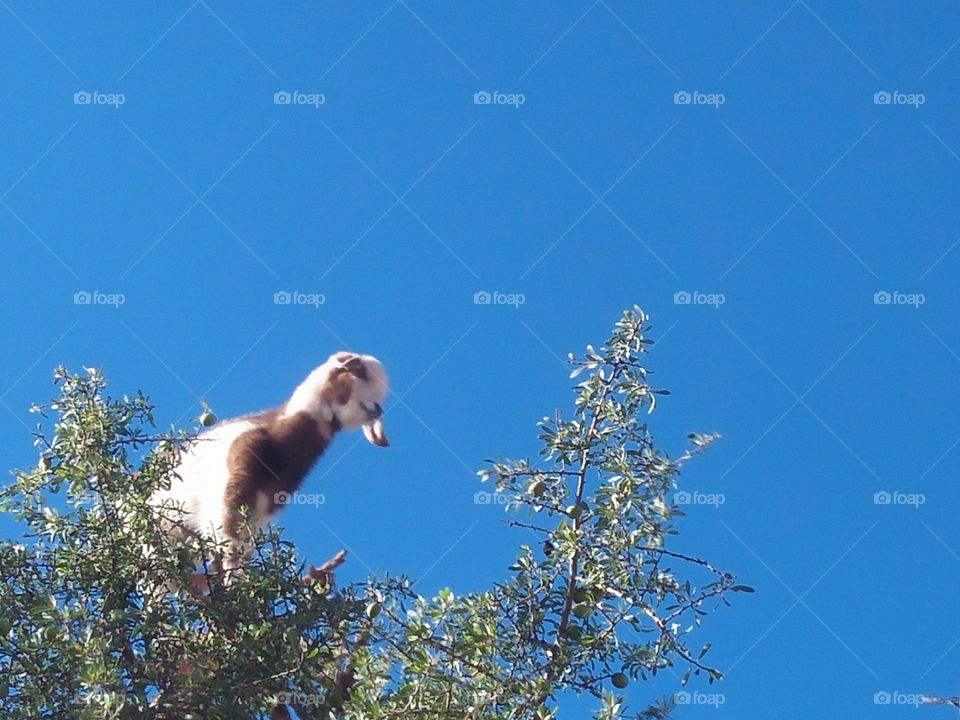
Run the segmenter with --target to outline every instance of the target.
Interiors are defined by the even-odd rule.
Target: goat
[[[372,356],[339,351],[310,373],[285,403],[276,408],[220,422],[202,433],[183,449],[173,472],[169,489],[157,491],[150,499],[151,506],[182,511],[179,521],[169,523],[169,535],[182,538],[191,534],[226,545],[224,556],[214,561],[228,579],[243,566],[250,553],[251,530],[258,530],[273,518],[296,490],[338,431],[361,428],[368,442],[383,447],[388,445],[382,422],[382,407],[387,391],[387,378],[382,364]],[[249,513],[245,520],[240,510],[245,506]]]

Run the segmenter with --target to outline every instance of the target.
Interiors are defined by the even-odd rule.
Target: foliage
[[[628,713],[618,690],[676,664],[713,682],[720,674],[702,663],[709,644],[694,651],[687,641],[710,606],[745,588],[706,561],[666,549],[679,509],[669,501],[681,464],[708,445],[714,436],[692,435],[693,448],[675,461],[655,447],[644,419],[664,391],[651,388],[640,360],[649,347],[647,317],[637,308],[626,311],[606,345],[571,361],[579,381],[573,414],[543,419],[539,460],[493,460],[480,476],[508,495],[513,524],[539,536],[538,544],[520,547],[508,577],[485,592],[458,596],[448,589],[429,599],[416,594],[404,577],[378,577],[337,590],[303,579],[304,567],[277,529],[259,535],[250,568],[230,585],[208,569],[209,596],[188,588],[196,557],[212,558],[218,550],[196,539],[171,542],[146,502],[151,492],[164,485],[187,434],[154,432],[152,408],[144,395],[111,399],[99,372],[54,373],[60,397],[35,411],[53,420],[53,432],[37,431],[39,461],[0,493],[0,507],[27,526],[23,544],[0,543],[0,710],[9,718],[286,718],[288,705],[302,718],[394,719],[421,718],[554,718],[559,698],[574,692],[598,697],[597,718],[612,720]],[[665,717],[670,703],[654,702],[637,717]]]

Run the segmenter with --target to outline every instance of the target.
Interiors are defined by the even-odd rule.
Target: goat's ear
[[[344,358],[338,357],[342,365],[346,370],[359,379],[366,381],[368,378],[368,372],[365,364],[361,358],[355,355],[348,355]]]

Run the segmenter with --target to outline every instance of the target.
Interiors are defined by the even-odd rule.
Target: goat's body
[[[370,443],[383,446],[387,444],[380,420],[380,404],[386,392],[386,379],[379,361],[371,357],[339,353],[311,373],[286,403],[276,409],[225,421],[202,433],[183,449],[167,490],[159,491],[151,498],[152,505],[182,512],[177,519],[171,518],[171,535],[193,534],[217,542],[227,541],[228,548],[222,564],[225,571],[240,567],[248,550],[250,533],[263,527],[292,496],[335,435],[344,426],[351,429],[362,426]],[[247,519],[241,515],[242,507],[247,509]]]
[[[170,488],[153,496],[154,504],[172,506],[183,511],[181,526],[188,531],[217,541],[239,537],[241,526],[238,510],[245,506],[249,514],[247,521],[252,530],[262,528],[299,487],[315,462],[329,443],[335,429],[335,423],[320,423],[305,412],[285,417],[278,409],[226,421],[202,433],[185,449],[174,471]]]
[[[253,419],[237,419],[224,422],[202,433],[185,448],[171,479],[170,489],[157,492],[151,500],[158,506],[170,506],[183,512],[181,523],[183,528],[203,537],[221,539],[223,530],[225,497],[231,481],[228,460],[233,443],[245,433],[257,430],[258,424]]]

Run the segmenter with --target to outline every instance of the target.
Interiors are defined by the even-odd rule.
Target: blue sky
[[[283,520],[306,558],[322,561],[343,545],[353,551],[340,579],[357,580],[371,570],[409,573],[422,592],[478,590],[503,577],[522,534],[503,527],[501,510],[473,502],[484,457],[533,454],[538,417],[570,404],[565,353],[604,339],[623,307],[637,303],[652,314],[659,342],[648,360],[656,382],[672,391],[651,422],[660,444],[677,454],[688,431],[720,431],[724,440],[686,469],[681,485],[692,500],[676,549],[703,553],[759,590],[709,619],[702,636],[713,642],[712,660],[726,675],[722,706],[679,707],[676,718],[908,716],[910,693],[956,694],[960,687],[960,618],[955,611],[960,529],[951,510],[958,503],[958,320],[960,133],[960,9],[954,3],[826,2],[635,3],[616,0],[454,4],[423,0],[257,4],[221,2],[40,4],[0,2],[0,125],[0,229],[6,257],[0,268],[4,353],[0,361],[0,444],[7,467],[33,463],[27,405],[48,398],[55,364],[103,366],[116,393],[142,388],[155,400],[161,424],[190,422],[203,395],[221,417],[279,404],[311,368],[344,345],[382,358],[395,391],[386,419],[392,447],[382,452],[351,436],[339,438],[303,490],[325,494],[323,506],[290,508]],[[474,304],[482,291],[522,295],[523,304]],[[307,304],[274,304],[274,293],[287,291]],[[649,689],[633,686],[629,697],[640,707]],[[654,689],[675,690],[669,675]],[[585,715],[573,704],[560,717]]]

